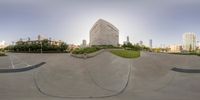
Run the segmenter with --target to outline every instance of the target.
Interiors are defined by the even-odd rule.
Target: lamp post
[[[41,42],[41,55],[42,53],[42,40]]]

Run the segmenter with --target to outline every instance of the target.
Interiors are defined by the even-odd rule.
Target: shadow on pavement
[[[200,73],[200,69],[185,69],[179,68],[173,67],[175,68],[170,69],[177,72],[188,73]]]

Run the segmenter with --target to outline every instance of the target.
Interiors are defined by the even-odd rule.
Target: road
[[[171,68],[175,67],[179,68],[192,69],[200,69],[200,57],[196,56],[177,55],[158,53],[154,53],[142,52],[141,57],[134,59],[127,59],[121,58],[112,54],[108,52],[104,52],[95,57],[87,59],[80,59],[72,57],[68,54],[29,54],[13,53],[9,53],[7,57],[0,57],[0,69],[11,68],[9,69],[26,67],[29,65],[33,65],[42,62],[46,62],[46,64],[38,68],[28,71],[16,73],[0,73],[0,99],[3,100],[69,100],[73,99],[78,100],[101,100],[99,99],[106,100],[198,100],[200,91],[199,82],[200,84],[200,73],[183,73],[172,71]]]

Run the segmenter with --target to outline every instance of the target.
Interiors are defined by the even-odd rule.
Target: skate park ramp
[[[78,97],[82,98],[86,97],[107,97],[119,94],[120,93],[125,89],[128,83],[131,69],[130,71],[131,66],[129,60],[118,57],[108,52],[103,52],[95,57],[87,59],[82,59],[71,57],[64,55],[56,55],[53,57],[48,59],[47,64],[46,64],[42,67],[38,69],[34,76],[35,83],[39,91],[43,94],[48,96],[57,97]]]
[[[38,54],[30,54],[14,53],[7,53],[7,56],[1,57],[0,58],[0,70],[3,69],[3,70],[6,69],[19,69],[28,67],[32,65],[36,65],[37,64],[42,62],[40,61],[45,61],[40,59],[41,58],[43,58],[36,55]],[[39,59],[34,59],[37,58]]]
[[[94,57],[87,59],[81,59],[72,57],[68,54],[11,54],[31,65],[34,65],[34,63],[43,62],[47,62],[40,67],[33,70],[27,71],[20,73],[0,73],[0,96],[2,100],[25,100],[29,99],[46,100],[70,100],[74,99],[83,100],[98,100],[102,97],[102,100],[150,100],[198,100],[199,97],[200,87],[199,88],[200,77],[199,73],[187,73],[177,72],[170,69],[175,68],[173,67],[184,69],[200,69],[200,57],[196,56],[174,55],[170,54],[156,53],[142,52],[139,58],[130,60],[118,57],[108,52],[104,52]],[[1,59],[5,59],[3,56]],[[1,64],[7,64],[5,63],[0,63]]]
[[[123,96],[122,94],[120,99],[124,99],[131,100],[130,97],[134,98],[136,100],[189,100],[195,100],[200,97],[199,96],[200,89],[199,87],[200,77],[198,73],[185,73],[177,72],[170,69],[175,68],[173,67],[192,69],[200,69],[200,62],[199,64],[200,57],[196,56],[177,55],[158,53],[143,53],[141,57],[136,60],[133,61],[132,75],[127,88]]]

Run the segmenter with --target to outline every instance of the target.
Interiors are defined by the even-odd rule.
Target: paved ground
[[[24,54],[16,53],[18,54],[11,53],[6,57],[0,57],[0,69],[11,68],[22,68],[27,66],[32,65],[45,61],[47,63],[39,68],[24,72],[16,73],[0,73],[0,100],[70,100],[72,99],[79,100],[83,99],[88,100],[134,100],[198,100],[200,97],[200,89],[199,85],[200,81],[200,73],[180,73],[169,70],[174,67],[182,68],[195,69],[200,69],[200,57],[194,56],[175,55],[152,53],[142,53],[142,56],[139,58],[131,60],[118,57],[108,52],[104,52],[94,58],[90,58],[85,60],[71,57],[69,54]],[[94,98],[87,98],[92,97]]]

